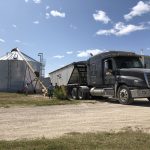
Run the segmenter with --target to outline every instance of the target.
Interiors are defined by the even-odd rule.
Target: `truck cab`
[[[109,51],[111,52],[102,53],[92,57],[87,61],[87,82],[88,86],[90,89],[90,94],[93,96],[100,96],[114,98],[118,100],[122,104],[131,104],[134,100],[134,98],[148,98],[149,101],[150,99],[150,69],[145,69],[141,61],[141,56],[134,53],[121,51]]]

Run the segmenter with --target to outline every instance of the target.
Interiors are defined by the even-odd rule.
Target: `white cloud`
[[[54,17],[58,17],[65,18],[66,14],[64,12],[60,12],[56,10],[53,10],[49,13]]]
[[[73,54],[73,51],[67,51],[66,54]]]
[[[19,40],[15,40],[16,43],[21,43],[21,41]]]
[[[125,15],[124,14],[124,19],[128,21],[129,19],[130,21],[133,17],[137,16],[140,16],[146,13],[150,12],[150,2],[147,2],[139,1],[136,6],[133,7],[130,13],[129,13]]]
[[[130,24],[128,25],[123,24],[125,23],[119,22],[111,29],[105,30],[100,30],[95,34],[100,35],[112,35],[121,36],[130,34],[132,32],[143,30],[147,29],[144,25],[140,25],[138,26]]]
[[[32,23],[36,24],[39,24],[39,21],[35,21]]]
[[[78,28],[74,25],[70,24],[70,28],[74,29],[75,30]]]
[[[77,57],[89,57],[90,55],[94,55],[93,56],[103,52],[102,50],[96,49],[90,49],[88,50],[82,51],[78,51]]]
[[[5,43],[5,40],[0,38],[0,43]]]
[[[65,57],[62,55],[57,55],[52,57],[56,58],[61,59]]]
[[[97,21],[98,21],[102,22],[106,24],[110,21],[112,20],[106,15],[107,14],[103,11],[99,10],[99,12],[98,10],[96,14],[93,14],[93,18]]]
[[[40,4],[42,1],[43,0],[31,0],[36,4]],[[28,1],[30,0],[25,0],[26,3],[30,2]]]
[[[49,13],[45,13],[45,18],[48,19],[50,18],[50,14]]]
[[[13,23],[12,27],[16,28],[18,27],[14,24]]]
[[[106,30],[100,30],[95,33],[98,35],[108,35],[115,34],[117,32],[113,29],[110,29]]]
[[[51,7],[47,5],[46,7],[46,11],[47,10]]]
[[[34,3],[39,4],[43,1],[41,0],[33,0]]]

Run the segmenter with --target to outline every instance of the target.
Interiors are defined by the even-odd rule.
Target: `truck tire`
[[[86,98],[86,94],[82,88],[79,88],[78,92],[78,96],[79,100],[87,99]]]
[[[71,97],[76,100],[77,98],[78,100],[78,89],[77,88],[73,88],[71,92]]]
[[[121,104],[128,105],[132,103],[133,103],[134,99],[132,98],[131,93],[129,89],[126,85],[123,85],[119,87],[117,95],[119,99],[119,101]]]

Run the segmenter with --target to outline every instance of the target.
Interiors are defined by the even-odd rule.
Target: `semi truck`
[[[74,99],[88,99],[91,97],[105,97],[114,99],[118,100],[121,104],[125,104],[125,105],[133,103],[135,98],[147,98],[150,102],[150,69],[146,69],[143,64],[141,60],[141,56],[137,54],[132,52],[120,51],[108,51],[110,52],[105,52],[91,57],[86,61],[74,62],[50,73],[49,73],[52,84],[54,85],[57,83],[58,86],[62,86],[62,85],[67,87],[68,96],[70,95]]]

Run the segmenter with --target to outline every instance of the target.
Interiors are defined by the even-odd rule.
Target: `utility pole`
[[[45,65],[43,57],[43,53],[38,53],[38,55],[40,58],[41,67],[40,70],[40,76],[45,77]]]

